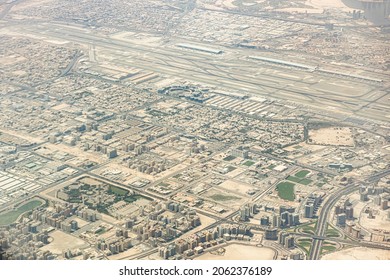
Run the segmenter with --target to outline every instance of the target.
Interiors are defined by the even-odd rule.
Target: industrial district
[[[177,260],[181,259],[214,260],[390,260],[390,0],[98,0],[0,0],[0,260],[73,260],[104,259]]]

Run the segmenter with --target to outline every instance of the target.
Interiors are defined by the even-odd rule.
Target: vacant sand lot
[[[229,191],[236,192],[240,193],[242,195],[246,195],[246,191],[247,192],[252,189],[253,189],[253,186],[250,185],[245,183],[231,180],[226,180],[228,181],[225,181],[221,184],[219,186]]]
[[[138,246],[136,247],[130,248],[130,249],[118,254],[112,255],[108,257],[111,260],[118,260],[122,259],[131,258],[131,257],[141,253],[143,252],[142,247],[143,246]]]
[[[361,214],[359,222],[360,225],[366,229],[370,231],[374,229],[386,231],[390,231],[390,222],[387,218],[387,212],[382,210],[377,209],[380,207],[370,207],[376,209],[377,208],[375,212],[374,213],[375,219],[372,219],[368,218],[368,214]]]
[[[199,216],[201,223],[201,225],[185,233],[180,237],[183,238],[184,238],[193,234],[214,223],[215,221],[215,220],[209,217],[199,213],[197,213],[197,216]]]
[[[232,244],[225,247],[225,251],[224,255],[215,255],[208,252],[196,258],[198,260],[273,260],[275,253],[273,249],[262,247],[257,247],[246,245],[236,244]]]
[[[44,250],[48,250],[55,254],[61,254],[63,250],[74,249],[80,248],[86,245],[87,245],[87,243],[80,239],[71,235],[58,230],[49,233],[49,236],[53,238],[53,241],[49,244],[41,248]]]
[[[229,205],[230,207],[235,209],[238,208],[248,200],[248,199],[245,198],[241,196],[236,193],[225,191],[221,189],[215,188],[211,188],[203,194],[203,197],[207,198],[216,202],[224,206]]]
[[[354,141],[352,131],[352,129],[348,127],[330,127],[328,128],[322,128],[314,130],[309,130],[309,143],[314,144],[321,145],[350,146],[354,146]]]
[[[325,255],[322,259],[325,260],[390,260],[390,250],[385,250],[366,248],[352,248],[344,250]]]
[[[346,12],[351,11],[354,9],[350,8],[344,4],[341,0],[307,0],[305,4],[314,8],[320,9],[335,8]]]

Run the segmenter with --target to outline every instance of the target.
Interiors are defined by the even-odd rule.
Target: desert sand
[[[366,248],[360,247],[362,248],[352,248],[332,253],[326,255],[321,259],[326,260],[390,260],[390,250],[385,250]]]
[[[208,252],[196,258],[196,259],[201,260],[271,260],[275,257],[275,251],[269,248],[261,247],[257,247],[246,245],[236,244],[232,244],[225,247],[225,251],[224,255],[215,255]]]

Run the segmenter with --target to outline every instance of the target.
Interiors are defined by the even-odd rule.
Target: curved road
[[[349,185],[344,188],[339,190],[331,195],[328,200],[324,204],[321,213],[317,221],[316,235],[313,239],[312,245],[309,257],[309,259],[314,260],[319,259],[323,240],[324,239],[330,212],[333,207],[338,200],[343,196],[351,193],[359,189],[360,183],[355,183],[350,185]],[[385,170],[385,171],[371,175],[365,182],[371,183],[381,178],[390,174],[390,170]]]

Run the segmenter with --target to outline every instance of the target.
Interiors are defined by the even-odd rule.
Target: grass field
[[[43,202],[39,200],[33,200],[22,205],[15,210],[7,212],[3,214],[0,214],[0,226],[7,225],[12,223],[16,221],[19,216],[24,213],[34,209],[34,208],[38,207],[43,204]]]
[[[308,255],[309,255],[311,248],[312,240],[310,239],[301,239],[297,241],[297,245],[303,249],[306,253]]]
[[[312,181],[312,180],[304,178],[305,179],[302,179],[299,183],[299,184],[308,185],[313,182]]]
[[[140,199],[152,200],[150,198],[140,195],[132,195],[127,197],[123,200],[129,203],[132,203]]]
[[[242,165],[250,167],[251,166],[256,163],[254,162],[249,160],[247,161]]]
[[[324,254],[332,252],[338,249],[334,246],[322,246],[321,250],[321,254]]]
[[[227,161],[231,161],[235,159],[236,157],[230,155],[226,157],[222,160]]]
[[[339,237],[341,236],[339,232],[331,226],[328,223],[328,227],[326,231],[326,237]]]
[[[288,176],[286,179],[293,182],[298,183],[302,180],[301,179],[293,176]]]
[[[316,222],[311,222],[313,223],[305,224],[299,227],[302,231],[304,233],[311,234],[315,234],[316,228]]]
[[[324,254],[332,252],[337,250],[337,245],[333,243],[325,241],[322,246],[321,249],[321,254]]]
[[[236,200],[240,199],[239,197],[227,195],[218,194],[214,194],[209,197],[216,201],[221,201]]]
[[[102,228],[98,229],[95,233],[99,235],[105,233],[106,231],[106,229],[105,228]]]
[[[272,164],[267,167],[267,168],[271,170],[272,170],[277,166],[273,164]]]
[[[236,169],[235,167],[229,165],[227,168],[228,169],[227,173],[228,173]]]
[[[307,170],[302,170],[298,172],[294,175],[297,177],[300,178],[304,178],[311,172]]]
[[[315,234],[315,228],[313,227],[307,226],[303,226],[302,228],[302,232],[309,234]]]
[[[293,201],[294,201],[295,198],[294,187],[296,185],[290,182],[285,182],[285,181],[280,183],[275,187],[277,188],[279,197],[286,200]]]
[[[305,178],[301,178],[294,176],[289,176],[286,178],[289,182],[290,181],[304,185],[308,185],[308,184],[312,183],[312,180]]]
[[[167,116],[168,114],[164,112],[156,110],[149,110],[147,113],[150,115],[159,117],[160,116]]]
[[[110,189],[109,190],[113,193],[121,196],[125,196],[130,192],[126,190],[115,186],[110,186]]]

